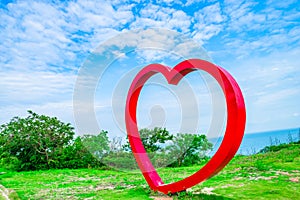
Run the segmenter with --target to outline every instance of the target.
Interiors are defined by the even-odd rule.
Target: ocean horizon
[[[245,155],[249,155],[257,153],[266,146],[283,144],[284,143],[295,142],[300,140],[300,128],[291,128],[289,129],[277,130],[261,132],[251,133],[247,133],[245,134],[241,144],[237,153],[238,154]],[[216,152],[222,142],[223,136],[221,136],[221,137],[209,139],[209,141],[213,143],[213,150],[208,154],[211,156]]]

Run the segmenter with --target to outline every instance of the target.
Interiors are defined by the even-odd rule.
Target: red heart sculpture
[[[129,90],[126,103],[125,118],[128,137],[131,147],[133,153],[140,169],[151,189],[167,194],[183,191],[213,176],[225,167],[234,156],[238,149],[242,140],[244,133],[246,118],[246,114],[244,101],[242,93],[237,83],[229,73],[220,67],[206,61],[198,59],[189,59],[178,64],[173,69],[159,64],[151,64],[142,69],[136,76],[133,81]],[[142,143],[137,125],[136,114],[137,103],[141,89],[147,80],[156,73],[162,73],[169,83],[176,85],[187,74],[196,70],[204,70],[216,79],[222,89],[226,99],[227,111],[227,122],[225,134],[222,143],[217,151],[207,164],[194,174],[182,180],[168,184],[164,184],[151,162]]]

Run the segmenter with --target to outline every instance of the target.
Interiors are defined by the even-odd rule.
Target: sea
[[[273,145],[277,145],[285,143],[296,142],[300,140],[300,128],[293,128],[291,129],[279,130],[264,132],[255,133],[251,133],[245,134],[237,154],[245,155],[249,155],[257,153],[262,149],[267,146]],[[213,149],[209,154],[209,156],[212,156],[216,152],[220,145],[222,141],[223,137],[218,137],[220,138],[212,138],[208,140],[213,144],[214,144]]]

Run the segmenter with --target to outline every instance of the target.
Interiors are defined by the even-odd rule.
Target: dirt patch
[[[242,187],[246,184],[233,185],[235,184],[228,184],[224,185],[218,188],[222,188],[235,187]]]
[[[293,177],[289,178],[290,181],[296,183],[300,182],[299,181],[299,178],[297,177]]]
[[[9,197],[10,194],[14,192],[14,190],[10,190],[6,188],[2,185],[0,183],[0,196],[1,196],[6,200],[10,200]]]
[[[121,184],[116,185],[110,184],[100,184],[102,185],[92,186],[81,186],[69,188],[56,188],[40,190],[38,193],[35,194],[30,198],[35,199],[47,199],[47,196],[49,199],[49,194],[52,194],[52,198],[55,199],[79,199],[74,195],[88,192],[90,192],[104,190],[124,189],[128,189],[133,188],[136,186]]]
[[[151,196],[149,197],[155,200],[172,200],[173,198],[165,194],[159,192],[154,194],[156,196]]]
[[[103,178],[93,177],[79,177],[73,176],[69,176],[64,178],[67,180],[60,182],[60,184],[67,184],[79,181],[103,181]],[[109,178],[111,177],[106,177]],[[51,185],[50,183],[49,185]]]
[[[216,188],[210,187],[204,187],[201,191],[201,193],[209,195],[215,195],[215,193],[211,192]]]
[[[97,185],[95,189],[96,191],[103,190],[111,190],[115,189],[115,186],[113,185],[99,185],[98,186]]]
[[[293,170],[290,172],[296,173],[300,173],[300,171],[298,170]]]
[[[233,173],[237,172],[241,170],[240,166],[239,168],[235,168],[233,171]]]
[[[103,190],[111,190],[120,188],[125,189],[131,189],[136,187],[132,185],[121,184],[117,185],[112,185],[112,184],[110,185],[97,185],[95,189],[96,191]]]
[[[232,179],[237,180],[242,180],[244,178],[242,177],[235,177]]]
[[[276,171],[277,176],[278,175],[283,175],[290,176],[292,175],[288,172],[280,171]]]
[[[0,193],[2,197],[6,200],[9,200],[9,196],[8,198],[9,192],[8,191],[4,186],[0,185]]]
[[[250,177],[249,180],[271,180],[275,178],[278,178],[278,176],[271,176],[267,177],[263,176],[260,176],[256,177]]]
[[[160,196],[158,197],[154,196],[149,197],[152,198],[155,200],[171,200],[174,198],[167,196]]]

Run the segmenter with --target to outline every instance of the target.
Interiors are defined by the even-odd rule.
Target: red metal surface
[[[242,140],[244,133],[246,118],[246,113],[244,101],[242,93],[237,83],[229,73],[220,67],[206,61],[198,59],[189,59],[178,64],[173,69],[159,64],[151,64],[145,67],[137,74],[132,83],[127,96],[125,115],[126,127],[129,141],[136,160],[141,171],[147,182],[152,190],[159,191],[166,194],[183,191],[213,176],[223,169],[234,156],[238,149]],[[169,84],[177,85],[180,80],[187,74],[196,70],[203,70],[205,71],[214,77],[221,87],[225,95],[227,108],[227,123],[224,138],[219,148],[215,154],[206,165],[190,176],[179,181],[171,183],[165,184],[160,177],[153,166],[146,152],[141,140],[137,125],[136,114],[137,104],[140,92],[147,80],[156,73],[161,73],[167,80]]]

